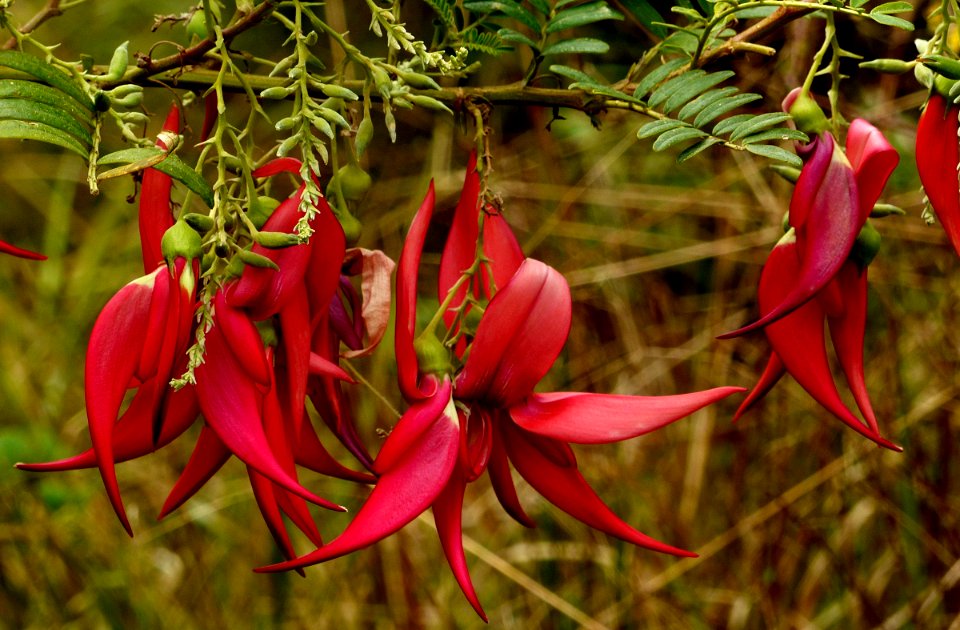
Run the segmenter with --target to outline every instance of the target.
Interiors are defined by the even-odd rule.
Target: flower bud
[[[358,157],[362,156],[373,137],[374,133],[373,123],[369,115],[365,114],[358,127],[355,139],[355,150]]]
[[[267,99],[280,100],[284,99],[292,93],[297,88],[294,86],[283,87],[279,86],[274,86],[264,89],[260,94],[260,98]]]
[[[298,236],[294,233],[265,231],[263,232],[257,232],[254,236],[255,242],[264,247],[272,249],[278,249],[298,245],[300,241]]]
[[[161,240],[161,250],[168,264],[173,265],[176,258],[182,257],[189,261],[200,257],[202,252],[202,242],[198,233],[184,220],[178,220],[174,225],[167,229]]]
[[[205,234],[214,228],[215,224],[214,220],[210,217],[206,215],[195,213],[187,213],[183,218],[185,222],[199,234]]]
[[[104,77],[107,80],[117,80],[123,77],[129,64],[128,47],[129,42],[125,41],[116,48],[112,56],[108,71]]]
[[[917,62],[913,61],[905,61],[896,59],[882,58],[859,63],[859,68],[875,70],[882,73],[893,74],[903,74],[913,69]]]
[[[397,76],[410,86],[419,89],[430,89],[439,90],[440,87],[433,78],[423,74],[398,70],[397,72]]]
[[[408,94],[404,96],[408,101],[418,106],[438,111],[443,111],[452,114],[453,112],[444,104],[440,101],[431,97],[415,94]]]
[[[901,208],[892,204],[882,203],[876,203],[874,206],[870,214],[870,218],[881,218],[889,216],[903,216],[907,213]]]
[[[319,89],[327,96],[333,98],[339,98],[348,101],[355,101],[359,99],[358,95],[346,88],[335,84],[325,84]]]
[[[240,249],[237,253],[235,258],[239,258],[243,263],[260,268],[269,268],[279,272],[279,266],[273,261],[265,256],[258,254],[246,249]]]
[[[365,197],[372,184],[372,177],[358,165],[350,163],[340,168],[335,176],[331,181],[331,184],[339,183],[340,190],[345,200],[352,201],[360,201]]]
[[[960,60],[953,59],[940,55],[926,55],[919,58],[919,61],[938,74],[947,78],[956,80],[960,79]]]

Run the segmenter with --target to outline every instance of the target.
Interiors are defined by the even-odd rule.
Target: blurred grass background
[[[469,487],[464,515],[465,545],[477,590],[496,628],[747,628],[956,627],[960,604],[960,559],[957,365],[960,264],[939,228],[924,225],[913,159],[913,129],[924,95],[909,81],[862,72],[845,96],[846,116],[866,115],[901,149],[902,161],[883,198],[909,214],[878,221],[884,248],[872,267],[866,359],[868,387],[885,433],[906,448],[901,455],[877,449],[827,415],[788,377],[736,426],[729,421],[739,400],[726,401],[646,437],[613,446],[576,448],[583,473],[615,511],[644,532],[700,553],[697,559],[680,560],[641,550],[596,533],[549,506],[520,481],[521,499],[540,527],[527,531],[506,517],[484,478]],[[194,432],[158,454],[118,467],[121,485],[136,536],[128,540],[113,515],[95,471],[35,476],[13,470],[13,463],[63,457],[88,447],[82,388],[83,351],[93,320],[110,295],[140,271],[132,181],[111,181],[97,199],[88,196],[78,160],[38,145],[0,142],[0,238],[50,255],[43,264],[4,258],[0,270],[0,628],[481,627],[446,567],[429,515],[370,549],[295,575],[256,575],[249,569],[278,559],[239,464],[232,461],[186,506],[159,524],[154,517],[192,449]],[[757,159],[714,149],[681,167],[634,138],[640,117],[609,112],[597,131],[586,117],[569,111],[547,129],[550,111],[502,107],[493,116],[494,185],[526,252],[563,271],[574,290],[574,323],[569,343],[542,388],[637,394],[669,394],[727,384],[752,387],[770,352],[762,335],[720,343],[713,338],[754,316],[756,281],[791,191]],[[402,235],[432,176],[440,199],[424,265],[423,308],[430,309],[438,254],[459,189],[472,135],[447,118],[414,112],[402,115],[398,143],[390,145],[380,123],[365,165],[376,182],[362,209],[363,244],[398,256]],[[156,37],[185,41],[178,29],[148,33],[153,13],[183,11],[187,3],[165,0],[149,3],[88,2],[42,27],[44,41],[64,41],[63,58],[89,51],[102,63],[120,40],[143,52]],[[777,58],[733,61],[742,88],[764,92],[768,110],[803,76],[817,30],[814,23],[791,24]],[[852,50],[910,58],[910,36],[840,20]],[[373,446],[394,420],[377,400],[358,388],[350,391],[364,435]],[[397,405],[389,348],[356,364]],[[307,474],[306,485],[355,509],[364,489]],[[484,72],[484,81],[514,81],[524,68],[505,59]],[[341,532],[349,516],[316,512],[326,538]],[[608,65],[586,68],[613,77],[633,51],[613,49]],[[146,103],[150,112],[162,115],[170,95],[155,89]],[[365,18],[346,12],[354,38],[367,41]],[[429,18],[408,5],[414,32],[429,32]],[[43,3],[20,1],[14,12],[24,20]],[[609,34],[643,37],[628,21]],[[203,112],[195,107],[186,116],[197,129]]]

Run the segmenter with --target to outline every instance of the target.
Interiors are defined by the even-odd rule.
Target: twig
[[[49,19],[62,15],[63,11],[60,6],[62,0],[48,0],[47,4],[23,25],[18,29],[21,34],[27,34],[32,32]],[[6,50],[13,49],[17,44],[17,39],[12,37],[1,47]]]
[[[701,55],[696,63],[697,67],[703,67],[721,58],[735,53],[744,48],[746,44],[759,40],[780,29],[788,23],[816,11],[820,7],[816,4],[808,8],[804,7],[779,7],[772,14],[727,40],[722,44],[706,51]]]

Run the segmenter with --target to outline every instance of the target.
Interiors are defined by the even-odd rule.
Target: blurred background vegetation
[[[495,628],[942,627],[960,624],[960,499],[958,367],[960,264],[938,226],[925,226],[913,156],[913,130],[924,95],[911,79],[858,72],[842,100],[848,120],[863,115],[884,130],[903,158],[883,198],[909,212],[879,222],[884,248],[872,267],[866,358],[868,386],[884,433],[906,448],[901,455],[876,448],[824,412],[788,377],[736,426],[730,420],[738,402],[731,399],[648,436],[619,445],[576,449],[584,474],[616,512],[648,534],[701,554],[685,561],[641,550],[589,530],[548,505],[520,482],[521,498],[540,526],[528,531],[508,519],[484,479],[468,488],[464,519],[467,554],[479,595]],[[193,447],[189,436],[156,454],[117,469],[136,537],[124,537],[93,470],[41,476],[15,471],[13,463],[63,457],[88,447],[81,372],[86,338],[101,306],[140,271],[133,181],[113,179],[96,199],[88,196],[79,160],[42,146],[5,141],[0,144],[0,237],[50,256],[43,264],[4,257],[0,271],[0,628],[481,627],[448,571],[429,516],[368,550],[307,570],[307,575],[254,575],[251,568],[279,559],[255,506],[243,467],[233,460],[186,506],[159,524],[154,517]],[[527,253],[563,271],[574,290],[574,324],[569,343],[543,388],[638,394],[676,393],[726,384],[752,387],[769,355],[763,335],[723,342],[713,338],[755,315],[755,288],[762,262],[777,237],[791,191],[759,158],[713,149],[682,166],[635,138],[641,116],[607,112],[597,130],[583,114],[561,111],[562,121],[537,108],[499,107],[492,114],[493,184]],[[364,163],[376,182],[362,209],[363,245],[398,256],[403,234],[432,176],[437,181],[441,212],[428,240],[422,308],[435,307],[435,267],[462,179],[473,130],[448,117],[416,111],[401,115],[398,142],[390,144],[380,123]],[[189,10],[188,2],[158,0],[148,3],[86,2],[40,28],[44,42],[63,41],[62,59],[89,53],[105,64],[117,43],[131,39],[130,51],[145,51],[157,38],[187,43],[182,28],[163,26],[151,35],[153,15]],[[777,57],[729,59],[741,89],[762,92],[769,112],[805,73],[820,27],[803,19],[773,37]],[[911,35],[839,19],[849,49],[876,56],[911,57]],[[614,48],[592,72],[621,74],[647,35],[630,20],[603,27]],[[374,446],[394,419],[376,399],[357,387],[351,393],[365,438]],[[357,365],[396,405],[389,344],[380,352]],[[355,509],[365,489],[307,475],[305,485]],[[521,78],[525,62],[507,56],[487,62],[481,81],[503,84]],[[371,44],[364,10],[352,13],[352,2],[331,1],[346,12],[353,40]],[[429,33],[430,11],[411,0],[404,7],[411,31]],[[154,134],[171,94],[157,87],[146,100]],[[341,531],[349,516],[317,513],[327,538]],[[24,21],[44,3],[20,0],[12,11]],[[274,43],[262,35],[237,42],[268,54]],[[186,112],[192,129],[199,128],[202,107]],[[930,5],[920,2],[915,21],[921,28]],[[247,103],[234,96],[239,117]]]

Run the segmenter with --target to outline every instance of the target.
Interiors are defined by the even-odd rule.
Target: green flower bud
[[[268,232],[257,232],[254,237],[255,242],[266,248],[277,249],[298,245],[300,240],[297,235],[292,233],[278,232],[266,231]]]
[[[123,77],[129,64],[128,46],[129,42],[125,41],[116,48],[112,56],[107,73],[104,78],[108,80],[117,80]]]
[[[355,150],[358,157],[362,156],[373,137],[374,133],[373,123],[366,111],[364,117],[358,127],[355,139]]]
[[[782,178],[789,182],[794,184],[798,181],[801,171],[800,169],[784,165],[771,165],[769,168]]]
[[[935,74],[933,81],[933,86],[934,90],[945,97],[949,97],[950,92],[952,91],[957,82],[940,74]]]
[[[903,74],[913,69],[917,61],[906,61],[894,59],[882,58],[859,63],[859,68],[875,70],[882,73],[893,74]]]
[[[953,80],[960,80],[960,60],[952,59],[942,55],[927,55],[919,58],[919,61],[938,74]]]
[[[870,218],[881,218],[889,216],[903,216],[907,213],[901,208],[892,204],[880,203],[876,203],[870,214]]]
[[[214,220],[210,217],[206,215],[195,213],[187,213],[183,218],[185,222],[199,234],[205,234],[214,228],[215,224]]]
[[[339,98],[348,101],[356,101],[360,98],[353,91],[341,86],[333,84],[322,84],[321,91],[327,96],[333,98]]]
[[[260,94],[260,97],[264,99],[281,100],[286,98],[296,89],[295,86],[282,87],[280,86],[275,86],[264,89]]]
[[[292,129],[296,126],[301,122],[301,117],[298,115],[284,118],[278,121],[275,125],[275,131],[288,131]]]
[[[415,105],[429,109],[446,112],[452,114],[453,112],[445,104],[438,100],[428,96],[413,94],[408,94],[404,97]]]
[[[179,220],[165,232],[161,240],[161,250],[168,264],[173,265],[176,258],[182,257],[189,261],[200,257],[202,252],[202,242],[199,234],[184,220]]]
[[[423,74],[398,70],[397,75],[406,83],[412,87],[419,89],[433,89],[438,90],[441,88],[432,77]]]
[[[415,340],[414,344],[414,348],[420,371],[426,374],[445,375],[449,373],[451,369],[449,350],[431,333],[422,335]]]
[[[260,268],[268,268],[279,271],[278,265],[273,261],[265,256],[258,254],[246,249],[242,249],[237,252],[236,257],[240,259],[243,263]]]

